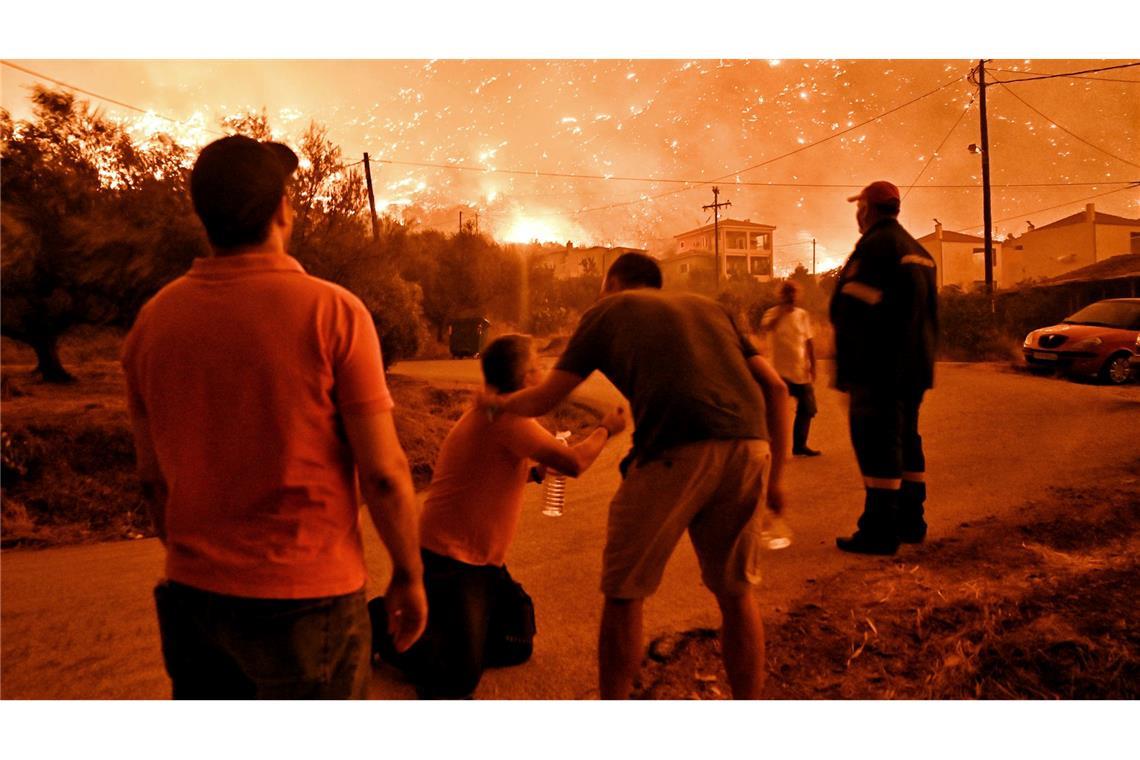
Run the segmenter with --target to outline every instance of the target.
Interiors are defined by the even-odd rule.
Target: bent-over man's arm
[[[367,414],[342,414],[343,423],[356,463],[362,493],[372,520],[393,561],[393,575],[385,597],[391,634],[397,651],[403,652],[418,639],[426,626],[427,604],[422,580],[423,570],[420,554],[418,520],[413,483],[406,455],[398,439],[391,410]]]
[[[782,512],[784,505],[784,498],[782,486],[782,474],[790,445],[790,427],[788,393],[786,385],[772,366],[758,354],[747,358],[749,369],[760,387],[765,399],[767,428],[769,432],[772,458],[768,491],[770,508],[775,512]]]
[[[583,382],[584,378],[576,374],[562,370],[554,369],[549,372],[544,380],[538,385],[515,392],[496,397],[489,397],[485,403],[495,415],[501,412],[509,413],[524,417],[537,417],[548,413],[562,401],[579,385]]]
[[[578,477],[593,464],[609,439],[623,430],[626,425],[624,408],[618,407],[603,417],[598,426],[589,436],[573,446],[565,445],[536,423],[528,420],[513,427],[505,442],[508,449],[518,457],[531,459],[550,469],[572,477]]]

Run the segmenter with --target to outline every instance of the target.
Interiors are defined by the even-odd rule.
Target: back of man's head
[[[190,189],[195,210],[205,228],[211,244],[218,249],[234,249],[261,243],[267,238],[270,222],[284,195],[287,181],[299,163],[296,154],[282,143],[260,142],[247,137],[235,135],[219,139],[206,146],[199,155],[191,172]]]
[[[894,184],[884,180],[880,180],[871,183],[862,189],[859,194],[848,198],[849,202],[860,202],[874,218],[895,218],[900,214],[901,200],[899,190]]]
[[[901,205],[900,200],[887,200],[879,203],[871,204],[871,208],[876,215],[880,217],[892,218],[896,218],[900,215]]]
[[[634,252],[628,252],[618,257],[609,268],[606,277],[606,289],[610,291],[638,288],[648,288],[661,289],[663,282],[661,270],[656,260],[645,254]]]
[[[481,355],[481,365],[486,385],[494,387],[499,393],[509,393],[522,389],[526,372],[526,364],[532,352],[532,340],[530,336],[518,334],[509,334],[498,337],[486,346]]]

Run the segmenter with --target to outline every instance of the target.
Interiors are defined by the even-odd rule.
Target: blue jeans
[[[229,596],[206,591],[165,580],[154,589],[165,666],[173,684],[173,699],[366,699],[370,665],[370,627],[364,590],[341,596],[306,599],[266,599]]]

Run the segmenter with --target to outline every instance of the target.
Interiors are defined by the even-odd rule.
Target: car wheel
[[[1128,381],[1131,375],[1131,358],[1129,354],[1125,353],[1119,353],[1109,357],[1100,372],[1100,377],[1104,382],[1116,385],[1122,384]]]

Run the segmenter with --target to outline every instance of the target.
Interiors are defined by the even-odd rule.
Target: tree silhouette
[[[142,146],[135,144],[125,130],[68,93],[37,87],[32,95],[33,118],[15,123],[7,112],[0,114],[0,202],[2,209],[0,296],[0,332],[31,347],[37,355],[37,371],[46,382],[69,382],[75,380],[59,361],[58,338],[78,324],[128,324],[141,304],[176,272],[184,271],[203,245],[184,192],[186,154],[171,141],[158,139]]]

